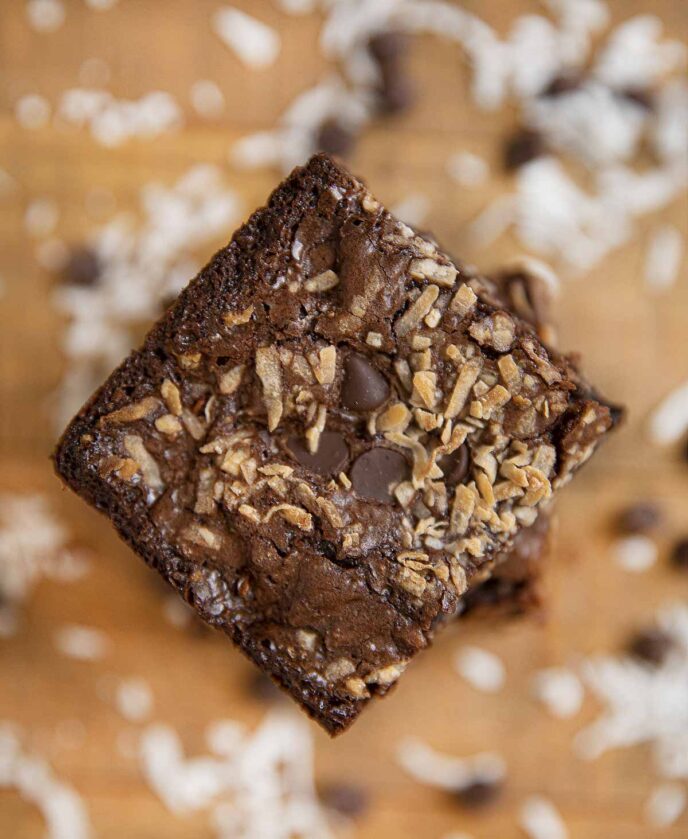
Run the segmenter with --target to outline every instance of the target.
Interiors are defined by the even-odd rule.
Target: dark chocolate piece
[[[521,167],[546,153],[546,147],[544,137],[534,129],[523,128],[516,131],[506,139],[503,152],[504,166],[507,171],[512,171]]]
[[[331,478],[336,476],[346,467],[349,457],[349,450],[343,435],[333,431],[323,431],[319,438],[318,447],[316,453],[311,453],[302,437],[293,436],[289,438],[287,446],[290,452],[301,465],[322,476]]]
[[[357,353],[349,353],[344,362],[344,376],[341,399],[343,406],[357,412],[364,411],[371,411],[384,403],[389,396],[390,390],[389,384],[383,375],[363,356]]]
[[[635,634],[628,644],[628,651],[635,658],[648,665],[655,667],[661,666],[671,651],[675,643],[669,634],[658,628],[651,628]]]
[[[627,507],[620,512],[616,520],[616,529],[619,533],[626,534],[645,534],[657,527],[661,520],[661,511],[656,503],[648,502],[637,502]]]
[[[353,464],[351,471],[351,479],[354,491],[362,498],[384,502],[391,502],[393,495],[393,488],[408,478],[410,474],[410,469],[405,457],[397,451],[384,447],[375,447],[359,456]]]
[[[681,538],[674,546],[671,553],[671,561],[674,566],[683,570],[688,570],[688,538]]]
[[[351,783],[338,782],[324,785],[320,791],[320,799],[326,807],[352,819],[359,819],[370,807],[370,797],[364,787]]]
[[[389,691],[412,658],[431,642],[435,629],[457,612],[465,595],[496,572],[519,533],[533,524],[550,499],[589,457],[614,423],[612,412],[579,374],[572,360],[540,342],[533,328],[495,294],[495,284],[452,262],[437,246],[388,214],[359,181],[321,154],[294,172],[220,251],[69,425],[55,453],[56,468],[67,484],[109,517],[125,540],[172,584],[207,623],[219,628],[333,734],[346,728],[373,697]],[[378,407],[353,413],[344,403],[345,361],[356,352],[388,383],[389,393]],[[330,478],[319,470],[331,434],[342,436],[349,453],[341,472]],[[448,482],[437,462],[467,446],[470,470],[459,484]],[[294,440],[303,440],[300,458],[294,456]]]
[[[102,270],[101,260],[94,249],[86,246],[80,246],[72,249],[62,272],[64,282],[71,285],[88,286],[94,285],[99,281]]]

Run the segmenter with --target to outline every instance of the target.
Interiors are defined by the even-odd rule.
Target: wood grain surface
[[[49,401],[64,368],[57,346],[62,323],[49,302],[53,279],[38,266],[22,220],[28,201],[41,195],[55,198],[60,209],[59,236],[78,243],[96,227],[85,208],[85,195],[96,186],[113,191],[119,210],[135,207],[140,187],[151,179],[171,183],[195,161],[221,165],[248,213],[278,182],[275,172],[234,172],[226,161],[231,143],[249,131],[270,127],[295,94],[317,80],[325,65],[315,45],[318,19],[286,17],[267,0],[236,2],[282,30],[283,51],[275,67],[259,72],[244,69],[210,30],[210,16],[217,3],[204,0],[121,0],[110,12],[95,12],[80,0],[66,0],[67,21],[55,34],[38,34],[26,24],[24,1],[6,0],[0,6],[0,166],[18,180],[18,192],[0,199],[0,272],[5,290],[0,302],[0,491],[45,492],[92,557],[92,573],[76,584],[41,583],[27,606],[20,634],[0,643],[0,719],[16,720],[55,767],[85,797],[99,839],[204,839],[213,835],[204,818],[173,818],[143,782],[136,760],[123,757],[115,747],[119,736],[136,731],[98,696],[104,677],[142,675],[155,693],[155,716],[180,730],[189,749],[200,748],[206,723],[225,716],[256,723],[264,711],[244,690],[251,669],[223,638],[210,633],[178,631],[163,619],[164,589],[151,572],[117,539],[107,523],[60,487],[47,460],[55,439]],[[346,736],[332,742],[314,726],[318,779],[364,782],[373,801],[356,834],[364,839],[438,839],[453,828],[482,839],[520,837],[516,814],[526,794],[545,793],[560,807],[574,839],[640,839],[654,834],[642,821],[642,807],[655,781],[647,748],[610,753],[589,764],[572,755],[571,739],[598,710],[589,696],[579,716],[563,723],[550,718],[530,695],[530,679],[538,667],[576,662],[582,654],[619,649],[633,628],[647,624],[658,605],[688,596],[688,578],[670,570],[666,558],[672,540],[688,531],[688,465],[673,451],[650,447],[643,433],[648,412],[663,395],[688,377],[688,277],[685,270],[671,293],[653,298],[643,288],[642,266],[649,233],[660,220],[687,229],[686,199],[641,222],[633,242],[601,263],[592,276],[566,283],[556,307],[562,347],[583,350],[587,372],[605,394],[629,406],[629,420],[559,500],[557,532],[547,580],[547,620],[527,620],[496,628],[477,623],[452,627],[409,670],[392,696],[372,706]],[[475,251],[466,238],[466,222],[511,183],[499,170],[500,140],[516,118],[508,109],[492,114],[476,112],[466,93],[466,70],[453,47],[428,38],[415,41],[411,61],[419,102],[407,116],[377,123],[361,140],[351,164],[389,204],[418,191],[433,201],[427,224],[452,251],[488,270],[521,250],[516,240],[506,237],[487,251]],[[186,109],[185,127],[153,141],[134,141],[113,151],[95,143],[85,131],[53,125],[33,132],[17,126],[13,105],[25,93],[40,92],[54,103],[63,89],[76,85],[80,64],[92,56],[105,60],[112,69],[111,91],[134,98],[156,88],[170,91]],[[496,748],[508,760],[509,778],[500,801],[478,813],[460,810],[453,801],[410,780],[395,763],[394,751],[402,735],[420,735],[435,747],[461,756]],[[609,518],[628,501],[656,497],[666,511],[658,565],[635,576],[620,569],[610,556]],[[453,652],[466,641],[500,653],[507,667],[506,688],[494,697],[479,693],[461,681],[450,665]],[[84,663],[58,655],[51,638],[63,623],[83,623],[103,629],[112,640],[112,651],[102,662]],[[460,149],[480,152],[494,167],[486,187],[466,192],[446,180],[443,162]],[[39,814],[11,792],[0,790],[0,838],[35,839],[43,830]],[[677,0],[621,0],[610,4],[617,19],[643,10],[659,13],[675,37],[688,37],[688,7]],[[199,119],[189,106],[189,88],[199,77],[217,80],[228,102],[224,116],[212,121]],[[515,15],[541,7],[525,1],[464,2],[504,32]],[[78,719],[85,725],[84,741],[71,747],[58,744],[56,725]],[[688,814],[661,835],[675,839],[688,835]]]

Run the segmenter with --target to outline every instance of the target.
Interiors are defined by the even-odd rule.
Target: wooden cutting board
[[[174,819],[142,781],[136,761],[121,756],[115,745],[122,732],[134,732],[98,694],[105,678],[135,675],[146,677],[155,692],[155,717],[180,729],[189,748],[199,747],[206,723],[227,716],[257,723],[264,709],[245,693],[250,668],[221,636],[175,630],[163,619],[164,589],[97,515],[59,487],[47,459],[55,438],[48,403],[63,370],[58,348],[61,323],[50,304],[51,277],[38,266],[22,220],[28,201],[39,196],[53,197],[60,208],[59,236],[77,243],[95,228],[83,202],[94,186],[111,190],[120,210],[135,207],[140,187],[151,179],[171,183],[195,161],[219,164],[249,212],[278,181],[275,172],[233,172],[226,162],[229,146],[245,133],[270,126],[296,93],[316,81],[325,65],[315,47],[317,18],[286,18],[267,0],[239,3],[283,32],[283,52],[275,67],[257,73],[243,68],[212,33],[209,18],[217,3],[204,0],[121,0],[112,11],[95,12],[78,0],[66,0],[67,22],[54,34],[38,34],[26,25],[24,3],[14,0],[0,7],[0,165],[18,180],[18,191],[0,200],[0,270],[5,290],[0,302],[0,491],[45,493],[92,556],[92,573],[75,584],[42,583],[29,603],[20,635],[0,644],[0,719],[16,720],[30,733],[30,740],[86,798],[99,839],[204,839],[212,834],[204,819]],[[688,208],[685,198],[654,217],[642,220],[633,242],[603,262],[591,277],[565,283],[557,307],[562,347],[584,350],[586,370],[606,395],[629,406],[629,421],[562,497],[549,573],[547,618],[494,627],[475,623],[452,627],[406,674],[395,694],[366,713],[349,734],[333,742],[313,727],[319,779],[363,782],[373,801],[356,834],[365,839],[437,839],[453,828],[483,839],[518,837],[518,806],[528,793],[544,793],[559,806],[575,839],[639,839],[653,834],[642,822],[642,806],[654,782],[648,750],[641,748],[609,754],[590,764],[572,755],[571,738],[597,711],[591,698],[573,721],[554,721],[530,697],[532,673],[546,665],[573,663],[583,654],[620,648],[633,628],[647,624],[660,603],[688,596],[688,578],[670,570],[666,557],[673,538],[688,531],[688,462],[647,444],[643,430],[648,411],[666,393],[688,377],[688,277],[684,271],[674,291],[654,298],[643,289],[643,254],[651,230],[661,221],[687,228]],[[490,249],[477,252],[466,239],[466,221],[511,184],[499,167],[500,142],[516,115],[476,113],[466,94],[466,71],[455,48],[424,38],[414,45],[411,62],[419,99],[411,114],[375,125],[362,140],[351,163],[384,202],[393,203],[415,192],[431,197],[427,226],[454,252],[488,270],[521,250],[509,236]],[[176,133],[110,150],[98,145],[84,131],[56,126],[30,132],[17,126],[13,104],[25,93],[40,92],[54,104],[63,89],[77,85],[81,62],[96,57],[109,63],[115,95],[137,97],[152,89],[170,90],[185,107],[187,124]],[[497,748],[507,759],[510,775],[501,801],[476,815],[408,779],[396,765],[393,754],[402,735],[418,735],[436,747],[461,756]],[[632,575],[618,568],[610,554],[609,521],[622,504],[642,498],[658,498],[666,513],[659,563],[646,574]],[[476,643],[501,655],[507,666],[507,687],[495,696],[479,694],[452,672],[451,655],[462,643]],[[112,653],[98,664],[73,661],[57,654],[51,640],[56,628],[67,622],[101,627],[112,639]],[[478,152],[492,164],[495,174],[486,187],[466,192],[446,180],[443,161],[460,149]],[[0,790],[0,837],[24,839],[43,835],[39,816],[12,793]],[[674,37],[688,37],[688,8],[675,0],[620,0],[611,4],[616,18],[650,10],[660,15]],[[189,86],[202,77],[217,81],[228,100],[225,115],[212,123],[195,117],[189,105]],[[539,3],[514,0],[485,3],[463,2],[503,31],[515,15],[540,9]],[[75,718],[85,724],[84,742],[68,747],[56,741],[55,726]],[[688,834],[688,815],[661,835],[677,839]]]

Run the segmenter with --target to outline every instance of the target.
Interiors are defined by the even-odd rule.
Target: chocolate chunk
[[[673,565],[680,569],[688,571],[688,538],[683,538],[677,542],[674,547],[671,554],[671,561]]]
[[[473,808],[478,808],[486,806],[495,800],[499,795],[503,786],[500,781],[476,780],[464,787],[457,789],[453,794],[457,802],[463,806]]]
[[[654,110],[655,104],[653,95],[651,91],[645,88],[635,87],[628,87],[617,91],[618,95],[627,100],[637,105],[644,110],[649,111]]]
[[[370,802],[369,795],[363,787],[355,784],[338,782],[325,785],[320,791],[320,798],[325,806],[350,818],[358,818],[364,814],[369,807]]]
[[[348,156],[353,149],[355,142],[355,137],[354,133],[339,121],[334,119],[330,119],[322,123],[318,131],[315,142],[317,150],[344,157]]]
[[[620,512],[616,521],[616,529],[623,534],[640,534],[649,532],[657,526],[661,520],[661,512],[657,505],[650,502],[639,502],[629,506]]]
[[[341,397],[343,406],[354,411],[370,411],[380,406],[388,398],[390,390],[388,382],[380,372],[370,363],[366,357],[357,353],[351,353],[345,360],[345,372]]]
[[[354,463],[350,475],[354,490],[363,497],[384,502],[392,501],[392,494],[389,488],[407,479],[410,471],[407,461],[400,453],[388,448],[378,447],[370,450],[359,456]]]
[[[314,454],[310,452],[303,437],[293,436],[288,439],[287,446],[294,458],[302,465],[308,469],[324,477],[334,477],[345,468],[349,457],[349,449],[343,436],[337,432],[326,430],[320,435],[318,449]]]
[[[672,649],[675,642],[666,632],[656,628],[653,628],[640,632],[631,639],[628,645],[628,651],[631,655],[644,663],[657,667],[661,666]]]
[[[576,73],[560,74],[553,78],[540,94],[541,97],[552,98],[557,97],[574,91],[580,88],[582,83],[582,77]]]
[[[371,57],[375,60],[378,66],[380,81],[378,89],[378,106],[381,111],[387,113],[399,113],[407,109],[413,102],[413,92],[404,63],[404,59],[408,51],[409,41],[406,35],[400,32],[383,32],[370,39],[368,46]]]
[[[73,249],[62,271],[62,276],[65,283],[86,287],[94,285],[99,281],[102,270],[101,260],[95,250],[86,246],[81,246]]]
[[[531,129],[519,129],[506,140],[504,146],[504,166],[509,172],[519,168],[537,158],[545,154],[546,150],[544,139],[540,133]]]
[[[438,464],[444,475],[444,481],[448,488],[452,488],[463,482],[469,473],[470,457],[468,446],[464,443],[455,451],[449,454],[444,455],[439,459]]]

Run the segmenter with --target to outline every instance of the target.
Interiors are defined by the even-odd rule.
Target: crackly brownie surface
[[[417,652],[428,645],[435,625],[457,610],[460,596],[488,578],[498,556],[587,458],[615,421],[609,408],[582,382],[571,362],[543,345],[527,322],[505,308],[497,286],[462,269],[376,202],[362,184],[322,154],[292,174],[217,255],[71,423],[56,452],[57,470],[70,486],[110,517],[122,536],[181,592],[207,622],[221,628],[332,733],[347,727],[373,695],[387,692]]]

